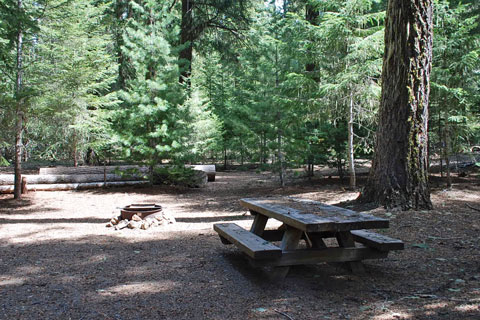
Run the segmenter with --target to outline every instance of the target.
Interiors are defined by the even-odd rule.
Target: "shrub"
[[[0,167],[5,167],[10,166],[10,163],[2,156],[0,156]]]
[[[181,186],[195,187],[198,183],[195,171],[193,169],[181,166],[170,166],[166,167],[158,167],[154,169],[152,182],[155,184],[180,185]]]

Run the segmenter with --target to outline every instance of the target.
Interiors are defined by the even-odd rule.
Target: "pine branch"
[[[173,0],[172,4],[171,5],[168,10],[169,14],[175,5],[177,1],[178,0]]]

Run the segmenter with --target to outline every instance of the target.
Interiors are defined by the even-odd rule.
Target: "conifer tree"
[[[169,12],[165,3],[152,0],[148,0],[141,3],[131,2],[133,13],[124,35],[123,55],[130,60],[134,76],[126,80],[126,89],[120,92],[120,97],[123,102],[121,106],[114,114],[114,128],[118,141],[122,144],[126,157],[147,162],[151,166],[167,158],[174,158],[187,137],[184,131],[187,127],[183,121],[187,112],[182,108],[183,98],[182,90],[178,82],[179,75],[177,59],[167,38],[177,36],[179,29],[170,27],[173,17]]]
[[[37,112],[36,128],[30,130],[35,134],[34,139],[40,141],[49,138],[51,145],[56,145],[56,149],[65,150],[76,166],[80,157],[88,149],[97,149],[109,139],[107,116],[107,109],[116,105],[116,95],[110,91],[115,80],[117,67],[110,49],[112,38],[102,24],[105,14],[106,6],[90,0],[79,0],[71,3],[60,0],[51,4],[52,8],[47,11],[42,21],[36,50],[39,56],[36,66],[36,75],[39,93],[35,101]],[[57,124],[57,132],[62,132],[60,136],[47,128],[54,118]]]
[[[0,2],[0,33],[0,67],[12,83],[9,87],[10,91],[9,95],[8,103],[13,103],[15,112],[15,145],[14,168],[15,172],[14,193],[14,198],[18,200],[21,196],[21,168],[23,145],[22,141],[25,125],[25,118],[29,108],[28,104],[32,94],[30,83],[30,79],[26,79],[27,74],[26,69],[26,53],[28,49],[24,44],[29,43],[31,47],[31,41],[35,33],[38,29],[38,19],[45,5],[43,1],[36,2],[28,0],[4,0]]]
[[[435,7],[435,33],[432,76],[430,135],[430,151],[441,155],[441,174],[444,174],[443,159],[446,163],[447,187],[451,187],[450,158],[454,153],[464,152],[468,150],[467,146],[473,144],[477,133],[475,129],[479,127],[479,121],[476,115],[478,99],[478,85],[480,81],[480,76],[478,72],[480,68],[480,36],[476,29],[478,25],[479,15],[472,14],[472,5],[459,4],[452,6],[446,1],[438,1]]]

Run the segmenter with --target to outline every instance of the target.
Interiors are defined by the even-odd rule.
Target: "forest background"
[[[384,47],[385,0],[293,0],[289,1],[223,0],[116,1],[98,0],[0,0],[0,163],[7,166],[15,157],[16,144],[23,161],[45,161],[93,164],[113,159],[157,164],[162,162],[243,164],[254,163],[279,173],[282,185],[287,167],[308,166],[308,173],[313,175],[313,164],[334,165],[342,176],[347,169],[354,175],[354,157],[370,158],[373,151],[378,108],[380,103],[382,62]],[[434,53],[430,97],[429,148],[431,157],[448,160],[452,155],[469,152],[480,143],[480,4],[476,1],[436,0],[434,10]]]

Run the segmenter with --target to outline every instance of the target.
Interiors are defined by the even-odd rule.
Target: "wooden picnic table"
[[[256,266],[273,266],[273,278],[285,278],[291,265],[314,264],[324,262],[344,262],[355,274],[365,272],[361,260],[386,258],[390,250],[401,250],[405,247],[402,241],[368,230],[372,229],[383,229],[389,227],[389,220],[339,207],[328,205],[315,201],[285,197],[268,197],[266,198],[249,198],[240,200],[241,205],[249,210],[255,217],[250,230],[246,230],[234,223],[222,223],[214,225],[214,229],[219,235],[224,244],[234,244],[244,252],[252,264]],[[281,227],[275,230],[265,230],[269,218],[275,219],[283,223]],[[335,238],[337,246],[327,246],[325,241],[328,238]],[[305,245],[301,245],[301,240],[305,240]]]

